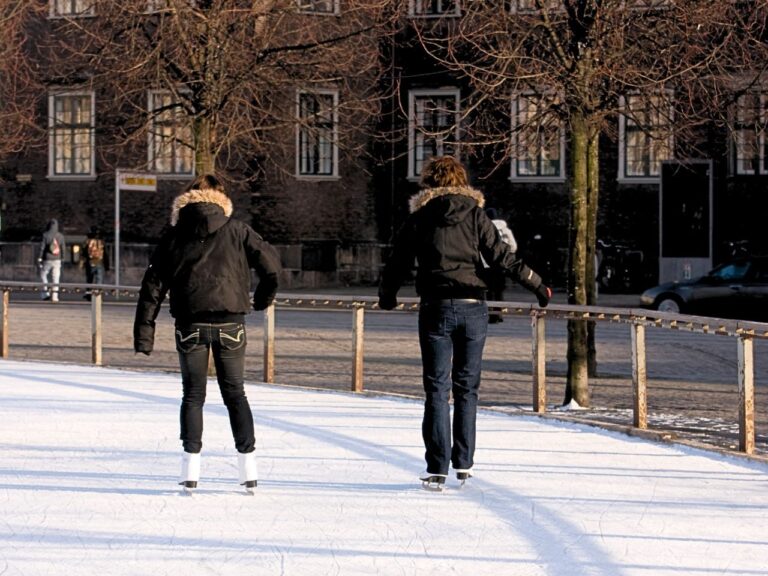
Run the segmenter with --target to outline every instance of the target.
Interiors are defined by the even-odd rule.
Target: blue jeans
[[[221,394],[229,415],[230,424],[237,452],[246,453],[255,451],[254,425],[251,410],[244,389],[244,367],[246,343],[245,326],[241,323],[212,324],[202,323],[175,326],[176,343],[181,369],[183,392],[180,415],[181,435],[184,451],[192,453],[199,453],[202,447],[203,411],[208,373],[209,348],[212,353]]]
[[[422,301],[419,314],[419,333],[423,370],[423,384],[426,395],[422,432],[426,450],[425,455],[428,473],[447,474],[450,463],[456,469],[470,469],[474,463],[476,432],[476,415],[481,372],[482,355],[487,333],[488,311],[485,301],[456,299],[446,300]],[[451,428],[449,398],[452,391],[454,404],[453,425]]]
[[[86,264],[86,276],[88,284],[104,284],[104,273],[105,269],[103,264]]]

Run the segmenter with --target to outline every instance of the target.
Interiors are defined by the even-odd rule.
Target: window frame
[[[461,4],[461,0],[433,0],[441,4],[445,2],[452,2],[454,7],[452,12],[448,12],[441,9],[439,12],[431,13],[424,12],[423,7],[421,12],[417,12],[417,5],[423,2],[428,2],[431,0],[409,0],[408,13],[409,17],[414,18],[426,18],[459,17],[462,15]]]
[[[620,113],[619,119],[618,158],[618,183],[660,183],[662,162],[675,159],[674,117],[673,90],[664,90],[665,98],[669,103],[668,113],[664,123],[657,124],[646,129],[642,127],[632,128],[628,125],[629,118],[627,113],[628,107],[628,99],[639,95],[637,94],[629,94],[621,97],[619,105]],[[640,175],[628,175],[628,143],[627,136],[632,133],[644,133],[648,150],[648,173]],[[654,175],[650,157],[653,150],[653,143],[662,140],[652,138],[649,133],[664,131],[668,132],[665,139],[666,147],[669,152],[667,156],[658,156],[655,160],[657,173]]]
[[[732,114],[733,121],[732,136],[730,140],[730,152],[729,156],[732,175],[741,176],[761,176],[768,175],[768,114],[768,91],[761,89],[748,91],[737,98]],[[742,168],[745,157],[740,156],[740,152],[745,146],[746,140],[744,136],[747,132],[753,139],[757,154],[751,158],[757,161],[757,168],[746,169]],[[756,112],[754,116],[754,120],[750,125],[745,121],[743,112],[745,108],[741,103],[746,97],[758,99]]]
[[[96,0],[50,0],[49,5],[49,19],[84,18],[96,16],[95,6],[96,8]],[[80,2],[88,7],[84,10],[80,12],[72,10],[72,5]],[[70,11],[60,11],[58,4],[65,2],[69,5]]]
[[[96,158],[95,115],[95,92],[91,90],[55,90],[48,93],[48,130],[49,134],[48,167],[48,180],[91,180],[96,178],[95,162]],[[58,136],[61,130],[67,130],[71,131],[70,137],[74,137],[77,130],[85,130],[88,136],[88,145],[91,153],[87,156],[89,168],[88,172],[57,172],[56,168],[58,159],[57,151],[60,149],[57,143]],[[57,126],[56,109],[57,98],[81,98],[83,97],[89,98],[90,104],[89,119],[87,124],[73,124]],[[73,151],[79,146],[71,144],[70,156],[64,161],[69,164],[74,163],[76,157]],[[87,157],[82,155],[81,159]]]
[[[296,91],[295,110],[296,127],[295,136],[295,178],[302,180],[334,180],[339,178],[339,108],[340,94],[337,88],[325,88],[323,89],[300,89]],[[323,145],[319,138],[320,134],[313,140],[311,135],[305,140],[302,135],[307,134],[310,125],[307,121],[310,117],[302,117],[302,99],[305,95],[318,96],[330,96],[332,100],[332,109],[330,129],[330,140],[331,152],[330,156],[325,156],[333,163],[330,173],[308,172],[303,172],[302,168],[304,156],[303,154],[305,146],[319,155],[319,150]]]
[[[341,14],[340,4],[340,0],[324,0],[332,2],[333,5],[332,10],[319,10],[315,8],[315,0],[296,0],[297,6],[299,13],[323,16],[337,16]],[[311,4],[309,6],[303,5],[309,3]]]
[[[519,103],[521,98],[530,99],[531,96],[542,96],[532,92],[515,93],[512,97],[511,106],[511,118],[512,122],[511,131],[512,158],[510,164],[510,174],[509,179],[518,182],[542,182],[561,183],[566,180],[565,170],[566,144],[565,129],[561,121],[557,128],[559,134],[558,139],[559,143],[557,147],[559,152],[558,175],[541,174],[542,158],[542,154],[536,157],[537,169],[537,174],[519,174],[519,165],[518,151],[520,146],[519,139],[521,131],[517,130],[519,114]]]
[[[540,9],[534,6],[530,7],[521,7],[518,5],[522,2],[535,2],[535,0],[506,0],[506,10],[512,14],[537,14]],[[551,12],[563,10],[560,0],[549,0],[552,5],[547,10]]]
[[[159,125],[172,126],[173,134],[170,138],[173,142],[173,148],[170,159],[174,168],[170,171],[158,170],[157,165],[157,144],[167,138],[155,132],[155,126],[159,123],[154,100],[156,96],[170,96],[174,104],[178,103],[178,99],[171,90],[163,89],[148,89],[147,94],[147,169],[161,179],[169,179],[190,178],[195,176],[195,156],[194,141],[191,146],[186,146],[177,135],[177,129],[182,126],[174,109],[168,109],[174,115],[172,124],[165,122]],[[176,171],[181,159],[181,155],[178,151],[182,148],[188,148],[190,156],[190,171]],[[190,124],[188,127],[190,139],[193,139],[191,119],[187,118]]]
[[[455,141],[454,150],[450,152],[438,152],[437,156],[446,154],[460,157],[460,137],[461,131],[460,115],[461,109],[460,90],[457,86],[449,88],[421,89],[410,89],[408,95],[408,180],[418,180],[421,176],[421,171],[416,171],[418,161],[416,156],[417,150],[417,134],[416,103],[418,98],[435,97],[452,97],[455,104],[454,116],[455,120],[452,132]],[[446,138],[442,137],[437,144],[437,148],[443,148]],[[426,161],[426,157],[421,160],[422,167]]]

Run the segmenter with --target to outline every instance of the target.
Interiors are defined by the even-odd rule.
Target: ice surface
[[[420,402],[256,385],[247,386],[256,422],[260,477],[255,496],[246,496],[237,482],[237,460],[224,407],[214,382],[209,385],[200,486],[192,498],[181,496],[177,483],[181,450],[178,436],[179,376],[171,374],[127,372],[89,367],[1,360],[0,371],[0,575],[300,575],[438,575],[659,576],[764,575],[768,573],[768,465],[530,416],[512,416],[480,412],[475,477],[462,490],[452,475],[443,493],[424,492],[416,476],[424,469]]]

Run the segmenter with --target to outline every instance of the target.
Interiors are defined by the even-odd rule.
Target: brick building
[[[238,149],[230,162],[223,150],[218,161],[230,178],[236,217],[249,221],[271,241],[281,246],[293,285],[375,281],[382,249],[404,218],[407,198],[417,190],[421,166],[432,154],[459,154],[467,161],[474,183],[507,218],[523,249],[555,285],[564,285],[568,238],[569,143],[564,135],[539,146],[536,153],[497,161],[494,147],[463,147],[463,107],[472,89],[467,81],[428,58],[411,25],[426,20],[454,20],[462,17],[459,0],[405,0],[380,9],[393,13],[365,45],[377,52],[378,69],[359,74],[359,60],[335,57],[335,81],[311,75],[273,90],[261,113],[281,118],[249,159]],[[190,129],[179,109],[181,95],[149,82],[115,105],[115,86],[70,61],[66,70],[45,70],[46,92],[37,109],[41,136],[21,153],[0,158],[1,232],[2,241],[27,241],[39,235],[48,217],[58,217],[66,233],[76,237],[95,224],[108,232],[114,229],[114,172],[116,168],[144,169],[159,176],[157,193],[127,192],[121,195],[121,231],[124,242],[153,243],[165,225],[172,197],[194,176],[196,159]],[[758,83],[735,98],[729,126],[714,123],[700,127],[695,152],[671,137],[664,145],[642,135],[663,133],[665,118],[648,115],[646,124],[617,115],[610,136],[601,137],[599,237],[609,243],[623,243],[637,257],[631,289],[653,284],[659,277],[662,240],[684,246],[672,274],[697,272],[723,259],[727,240],[749,240],[756,252],[765,251],[761,220],[768,203],[764,191],[768,184],[768,146],[765,134],[768,98]],[[98,24],[101,18],[99,0],[38,1],[46,6],[30,29],[49,46],[57,46],[51,37]],[[343,26],[353,2],[342,0],[284,0],[263,4],[280,5],[281,15],[321,28]],[[694,224],[684,213],[693,203],[703,210],[705,247],[688,247]],[[151,18],[183,0],[137,0],[136,18]],[[531,103],[524,94],[509,98],[513,121],[532,113]],[[503,9],[522,12],[533,8],[529,0],[505,1]],[[49,52],[36,51],[44,67],[62,63]],[[695,265],[681,272],[688,249]],[[659,220],[664,197],[668,200],[666,222]],[[695,190],[686,197],[676,194],[679,190]],[[522,138],[510,125],[510,138]],[[631,94],[624,105],[632,107]]]

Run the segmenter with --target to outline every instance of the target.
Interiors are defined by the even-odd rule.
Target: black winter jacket
[[[383,301],[392,301],[413,267],[417,262],[416,291],[424,299],[473,298],[484,299],[488,286],[486,279],[489,270],[500,270],[534,293],[541,284],[541,278],[512,253],[483,209],[484,198],[481,192],[468,187],[426,188],[410,199],[410,214],[397,236],[392,254],[383,271],[379,294]],[[491,268],[484,268],[483,258]]]
[[[224,322],[241,321],[251,308],[250,293],[252,267],[260,279],[253,295],[253,309],[262,310],[271,304],[276,292],[280,266],[278,252],[245,223],[230,218],[233,206],[227,195],[217,192],[192,190],[178,197],[174,202],[171,220],[172,227],[165,233],[152,256],[142,282],[134,325],[134,347],[137,352],[151,352],[154,340],[155,320],[166,294],[170,291],[170,312],[178,324],[197,322]]]

